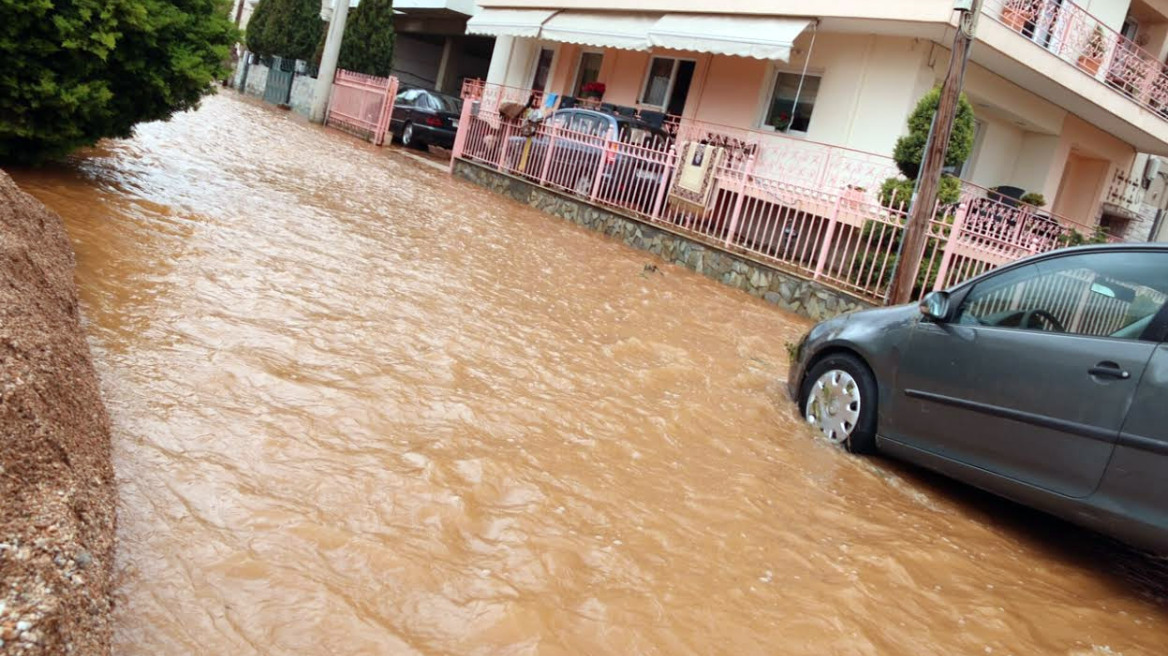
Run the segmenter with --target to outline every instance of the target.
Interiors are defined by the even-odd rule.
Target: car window
[[[561,111],[554,114],[549,121],[551,125],[557,128],[564,128],[568,126],[571,116],[575,114],[575,112],[567,111]]]
[[[418,89],[412,89],[399,93],[394,102],[406,106],[414,106],[416,103],[418,98],[422,93],[422,91]]]
[[[969,325],[984,325],[1024,330],[1036,330],[1125,339],[1139,339],[1168,299],[1168,253],[1097,252],[1064,256],[1013,269],[991,277],[977,284],[967,295],[958,311],[957,322]]]
[[[428,100],[433,110],[454,113],[461,113],[461,100],[453,97],[436,94],[427,94]]]
[[[602,136],[606,135],[610,127],[608,121],[598,116],[579,112],[572,118],[570,129],[591,136]]]

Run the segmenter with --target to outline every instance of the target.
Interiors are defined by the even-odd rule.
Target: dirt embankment
[[[108,654],[111,634],[109,618],[115,530],[115,497],[108,422],[81,323],[74,279],[74,255],[60,218],[17,187],[7,175],[0,171],[0,654]]]

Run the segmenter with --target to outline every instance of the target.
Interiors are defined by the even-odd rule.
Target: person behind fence
[[[544,113],[540,105],[539,97],[532,93],[520,117],[519,135],[524,138],[523,147],[519,163],[518,170],[522,172],[526,171],[531,151],[532,141],[544,119]]]

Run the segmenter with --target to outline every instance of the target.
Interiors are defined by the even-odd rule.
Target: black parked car
[[[433,144],[449,149],[453,147],[462,105],[460,99],[424,89],[410,88],[399,93],[396,98],[390,122],[390,130],[394,138],[399,140],[404,146],[421,148]]]

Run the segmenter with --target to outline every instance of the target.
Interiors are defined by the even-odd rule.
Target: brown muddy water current
[[[1063,523],[887,460],[857,460],[811,437],[785,399],[786,344],[808,328],[805,321],[675,266],[644,270],[655,258],[461,182],[394,149],[378,149],[228,93],[169,123],[142,126],[132,140],[110,143],[48,170],[13,172],[19,183],[63,216],[77,248],[84,312],[114,423],[120,506],[116,654],[1168,654],[1168,565]]]

